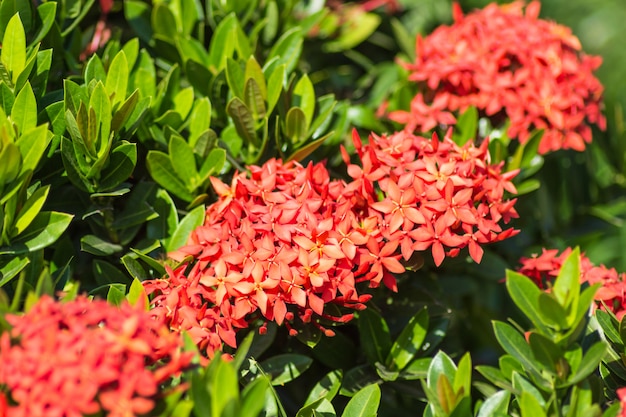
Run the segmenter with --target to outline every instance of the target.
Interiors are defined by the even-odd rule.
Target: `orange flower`
[[[524,8],[521,1],[505,5],[490,4],[485,8],[464,16],[457,4],[454,8],[454,25],[440,27],[424,39],[418,37],[416,44],[416,62],[404,65],[410,72],[409,79],[419,84],[419,92],[413,99],[409,110],[395,110],[388,114],[389,119],[405,125],[407,130],[425,132],[439,125],[450,126],[457,122],[453,115],[474,106],[496,126],[503,125],[506,120],[510,121],[508,135],[525,143],[534,129],[545,129],[539,149],[540,153],[563,149],[583,150],[592,139],[590,125],[596,124],[604,130],[607,122],[601,112],[602,86],[592,73],[602,63],[600,58],[583,54],[578,40],[568,28],[549,21],[538,19],[540,4],[536,0]]]
[[[0,336],[0,383],[11,400],[8,406],[4,392],[0,392],[0,415],[23,416],[60,416],[64,417],[100,414],[129,417],[145,414],[154,408],[160,384],[177,374],[190,363],[190,354],[182,353],[182,339],[177,335],[170,333],[162,321],[142,309],[125,304],[118,308],[103,301],[92,301],[84,297],[62,303],[44,295],[25,315],[7,314],[6,319],[13,328]]]

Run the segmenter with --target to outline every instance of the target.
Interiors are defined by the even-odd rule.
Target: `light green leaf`
[[[341,370],[333,370],[324,376],[311,390],[305,401],[305,406],[313,403],[321,399],[325,399],[331,402],[340,390],[343,373]]]
[[[513,271],[506,270],[506,282],[507,290],[516,305],[530,320],[536,328],[540,330],[544,334],[549,334],[549,331],[543,322],[539,306],[539,298],[542,292],[528,277]]]
[[[205,219],[205,206],[198,206],[192,210],[179,222],[178,226],[172,236],[163,243],[167,252],[170,252],[178,249],[186,244],[192,231],[203,224]]]
[[[198,174],[196,166],[195,157],[192,149],[185,140],[177,136],[172,135],[169,142],[169,157],[177,177],[181,179],[186,184],[187,190],[194,191],[198,185]]]
[[[387,357],[386,362],[388,368],[395,370],[403,370],[415,356],[419,350],[426,336],[429,324],[428,310],[424,308],[414,315],[404,328],[398,337],[394,342]]]
[[[0,247],[0,255],[13,255],[36,251],[44,248],[52,244],[59,238],[69,225],[74,216],[68,214],[48,211],[44,211],[39,213],[24,232],[15,240],[12,242],[10,247]]]
[[[2,42],[2,48],[0,57],[0,61],[10,73],[13,83],[17,82],[18,77],[24,68],[26,61],[26,43],[25,32],[19,14],[15,14],[10,20],[6,28]]]
[[[561,305],[569,311],[573,311],[577,310],[578,302],[580,291],[580,249],[576,247],[563,263],[556,280],[554,283],[553,292]]]
[[[304,113],[306,120],[306,130],[311,125],[315,109],[315,104],[316,98],[313,85],[308,76],[305,73],[296,84],[294,91],[294,101],[293,105],[299,107]]]
[[[30,83],[27,82],[20,92],[18,94],[13,105],[11,113],[11,118],[17,126],[20,134],[23,134],[36,127],[37,123],[37,103],[33,92]]]
[[[125,101],[126,97],[129,75],[129,70],[128,63],[125,52],[123,50],[118,52],[111,62],[106,78],[105,89],[111,99],[111,103],[113,107],[117,103]]]
[[[342,417],[375,417],[378,413],[378,408],[380,403],[381,393],[379,386],[375,384],[372,384],[360,390],[351,398],[342,414]]]
[[[148,310],[149,308],[149,300],[147,294],[143,285],[139,280],[133,279],[128,293],[126,297],[131,305],[136,305],[141,302],[145,309]]]
[[[28,199],[18,213],[13,226],[13,230],[11,234],[11,238],[17,236],[23,232],[32,222],[41,210],[48,196],[50,185],[45,186],[37,189]]]
[[[152,150],[148,152],[147,159],[147,167],[150,174],[155,181],[164,188],[183,200],[189,202],[193,200],[193,196],[187,189],[187,184],[177,176],[171,160],[169,156],[162,152]]]

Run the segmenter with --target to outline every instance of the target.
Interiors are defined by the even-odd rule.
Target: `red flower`
[[[189,364],[190,356],[182,352],[182,340],[149,312],[124,304],[118,308],[103,301],[91,301],[84,297],[63,304],[44,295],[25,315],[7,314],[6,319],[13,328],[0,336],[0,382],[11,401],[7,407],[5,395],[0,392],[0,416],[3,409],[12,416],[58,416],[69,417],[104,413],[109,416],[128,417],[149,413],[154,407],[160,384],[178,373]]]
[[[419,84],[420,92],[414,97],[409,111],[401,110],[391,111],[387,116],[392,120],[405,125],[409,131],[427,131],[439,124],[450,126],[456,122],[453,114],[474,106],[497,127],[509,119],[508,135],[525,143],[533,129],[545,129],[539,149],[540,153],[563,149],[583,150],[592,139],[590,125],[596,124],[603,130],[606,124],[601,108],[602,86],[592,73],[601,63],[601,58],[582,54],[580,43],[568,28],[549,21],[538,19],[540,4],[536,1],[529,4],[524,12],[523,2],[517,1],[506,5],[491,4],[485,8],[464,16],[457,4],[454,9],[455,23],[451,26],[441,26],[424,39],[418,37],[416,45],[416,62],[405,65],[410,72],[409,79]]]

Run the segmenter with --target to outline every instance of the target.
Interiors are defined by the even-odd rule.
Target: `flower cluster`
[[[595,266],[585,255],[580,256],[580,282],[592,285],[598,283],[602,284],[594,297],[599,307],[604,303],[620,320],[626,313],[626,273],[618,274],[614,268],[609,269],[603,265]],[[559,255],[557,250],[549,250],[543,249],[541,255],[535,255],[529,258],[522,258],[520,262],[521,266],[518,271],[532,279],[541,288],[549,288],[559,272],[563,263],[573,250],[568,248]]]
[[[592,137],[590,124],[596,124],[604,130],[606,123],[601,111],[601,96],[603,88],[592,72],[601,64],[601,57],[583,55],[579,40],[572,34],[569,28],[538,18],[540,4],[535,0],[524,9],[522,2],[517,1],[503,6],[492,4],[483,9],[464,16],[459,7],[455,5],[455,23],[450,26],[441,26],[425,39],[418,37],[416,48],[416,62],[405,65],[410,72],[409,79],[420,83],[422,91],[414,97],[409,111],[398,110],[390,112],[388,118],[404,125],[410,130],[426,131],[440,124],[450,125],[456,122],[453,113],[474,106],[497,125],[510,120],[508,135],[525,143],[533,129],[545,129],[539,149],[540,153],[563,149],[583,150]]]
[[[462,248],[468,247],[470,255],[478,264],[481,260],[483,251],[480,245],[503,240],[517,233],[513,228],[503,230],[499,222],[507,223],[518,215],[514,208],[516,199],[507,199],[504,192],[517,193],[511,180],[518,171],[502,173],[503,164],[490,165],[487,139],[477,148],[471,141],[460,147],[447,136],[441,142],[435,134],[431,140],[404,131],[382,136],[371,135],[368,145],[363,145],[356,132],[353,137],[361,165],[349,164],[348,173],[354,180],[347,188],[361,197],[368,218],[373,219],[386,243],[385,247],[399,247],[404,259],[408,261],[415,251],[431,250],[436,266],[440,265],[446,256],[457,256]],[[349,155],[344,151],[344,159],[349,163]],[[377,189],[382,190],[383,198],[378,197]]]
[[[6,414],[15,417],[57,416],[62,417],[77,417],[104,412],[107,416],[130,417],[147,413],[153,409],[159,385],[186,367],[190,360],[189,353],[182,353],[182,340],[148,312],[126,304],[118,308],[103,301],[92,301],[84,297],[62,303],[44,295],[25,315],[6,314],[5,318],[13,328],[0,335],[0,385],[6,392],[0,392],[0,410],[5,408]]]
[[[389,136],[371,136],[369,144],[364,146],[357,134],[353,136],[361,165],[351,163],[344,149],[344,155],[352,181],[331,180],[324,163],[303,165],[273,159],[261,166],[249,166],[250,174],[238,173],[228,185],[213,177],[211,183],[220,198],[206,210],[205,223],[193,231],[186,246],[170,254],[171,258],[183,264],[163,279],[143,282],[147,292],[153,295],[154,311],[175,330],[185,330],[209,357],[224,343],[234,347],[236,331],[256,318],[283,324],[295,335],[294,322],[311,323],[330,336],[333,332],[324,326],[328,323],[349,321],[352,317],[351,310],[364,308],[371,295],[358,292],[357,284],[363,282],[374,288],[382,284],[397,291],[395,275],[406,271],[401,259],[409,261],[415,253],[431,249],[436,264],[440,265],[446,255],[455,256],[466,246],[475,262],[480,262],[483,250],[479,245],[504,239],[516,233],[514,229],[503,230],[499,224],[517,216],[513,200],[506,200],[505,191],[516,193],[511,180],[515,172],[501,174],[502,165],[489,165],[487,141],[477,148],[471,142],[460,148],[450,138],[429,140],[403,131]]]
[[[211,181],[220,199],[207,208],[205,224],[193,231],[187,245],[169,256],[176,260],[194,259],[195,263],[189,272],[185,273],[184,266],[165,279],[145,282],[147,292],[157,294],[153,301],[155,309],[168,318],[172,328],[187,330],[197,343],[211,356],[222,340],[233,347],[235,329],[247,326],[247,318],[261,315],[265,320],[287,325],[293,335],[297,331],[291,326],[295,319],[313,324],[329,335],[332,331],[323,327],[321,322],[344,322],[353,318],[351,313],[335,315],[328,310],[331,305],[347,309],[360,309],[371,296],[357,292],[355,282],[367,280],[377,284],[384,276],[405,271],[393,250],[378,247],[377,224],[359,217],[354,207],[354,199],[344,197],[345,182],[331,180],[324,164],[310,164],[305,167],[293,162],[286,163],[273,159],[261,166],[251,166],[249,177],[242,173],[233,178],[230,186],[213,177]]]

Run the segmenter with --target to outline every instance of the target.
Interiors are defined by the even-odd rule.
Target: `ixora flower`
[[[0,412],[4,407],[7,415],[13,417],[35,417],[42,416],[77,417],[102,413],[108,416],[129,417],[150,412],[159,393],[159,386],[178,373],[190,363],[191,353],[182,352],[182,340],[149,312],[126,304],[116,307],[104,301],[92,301],[83,296],[69,302],[58,302],[45,295],[25,315],[7,314],[5,318],[12,328],[0,335]]]
[[[324,163],[303,165],[273,159],[261,166],[250,166],[250,174],[236,174],[229,186],[214,177],[211,183],[220,198],[207,208],[204,224],[193,231],[186,246],[170,254],[171,259],[184,263],[162,279],[143,282],[146,291],[153,296],[153,313],[162,316],[173,330],[185,330],[210,358],[224,343],[236,347],[235,333],[256,318],[283,324],[295,335],[294,321],[313,324],[327,335],[334,334],[325,324],[352,320],[351,310],[363,309],[371,296],[360,292],[357,284],[364,282],[373,288],[382,284],[397,291],[395,274],[406,272],[401,260],[409,261],[415,252],[431,249],[436,264],[440,265],[446,255],[455,256],[466,246],[475,262],[480,262],[483,252],[481,245],[510,237],[517,232],[513,229],[502,230],[499,224],[517,216],[513,200],[506,200],[505,191],[516,193],[511,179],[517,172],[501,173],[502,165],[489,165],[486,140],[479,148],[469,143],[460,148],[448,136],[442,141],[415,136],[406,131],[387,136],[371,136],[369,144],[364,146],[357,134],[353,135],[361,165],[351,163],[344,149],[351,183],[331,179]]]
[[[601,286],[594,297],[599,307],[607,306],[620,320],[626,313],[626,274],[620,274],[613,268],[609,269],[603,265],[595,266],[585,255],[580,256],[580,282],[592,285],[600,282]],[[529,258],[522,258],[520,262],[521,266],[518,271],[532,279],[541,288],[549,288],[549,284],[556,278],[563,263],[573,250],[568,248],[559,255],[558,250],[549,250],[543,249],[541,255],[535,255]]]
[[[242,173],[235,175],[230,186],[213,177],[212,184],[219,197],[217,201],[207,208],[205,223],[192,232],[187,245],[169,255],[176,261],[192,259],[192,266],[182,265],[163,279],[144,282],[146,291],[153,295],[154,312],[166,318],[173,329],[186,330],[210,358],[223,342],[235,347],[235,332],[257,318],[285,325],[295,335],[294,321],[312,324],[328,335],[334,334],[325,323],[346,322],[352,318],[351,310],[362,309],[371,296],[359,293],[355,283],[368,280],[375,287],[382,279],[391,280],[391,273],[405,272],[393,248],[386,247],[375,223],[361,218],[354,198],[344,196],[345,182],[330,179],[327,169],[322,163],[305,165],[273,159],[260,166],[251,166],[249,175]]]
[[[505,192],[515,194],[516,190],[511,180],[519,171],[501,173],[503,164],[489,165],[488,140],[484,141],[478,148],[471,141],[460,147],[447,136],[441,142],[435,134],[429,139],[403,131],[387,136],[370,135],[369,144],[363,145],[358,135],[354,131],[353,139],[360,161],[360,165],[350,163],[348,154],[344,151],[349,174],[354,179],[346,188],[362,200],[361,205],[366,217],[373,220],[387,244],[398,246],[405,261],[409,260],[415,252],[430,249],[436,265],[440,265],[446,256],[457,256],[463,248],[468,247],[469,253],[475,262],[480,263],[483,253],[482,244],[499,241],[515,235],[518,231],[512,228],[503,230],[499,223],[506,223],[519,216],[513,207],[517,199],[507,199]],[[382,198],[378,195],[378,190],[382,191]]]
[[[563,149],[583,150],[592,137],[591,125],[596,124],[604,130],[607,122],[601,112],[601,97],[603,88],[592,72],[602,63],[600,57],[582,54],[580,42],[567,27],[538,18],[540,4],[536,0],[524,8],[522,2],[516,1],[506,5],[490,4],[485,8],[464,16],[457,4],[454,8],[454,25],[440,27],[424,39],[417,37],[415,62],[405,65],[410,72],[409,79],[419,83],[420,92],[413,99],[409,110],[396,110],[388,114],[389,119],[404,124],[409,131],[426,131],[439,124],[450,125],[455,123],[454,114],[474,106],[496,126],[509,122],[508,135],[523,143],[529,138],[533,129],[545,129],[539,148],[540,153]]]

